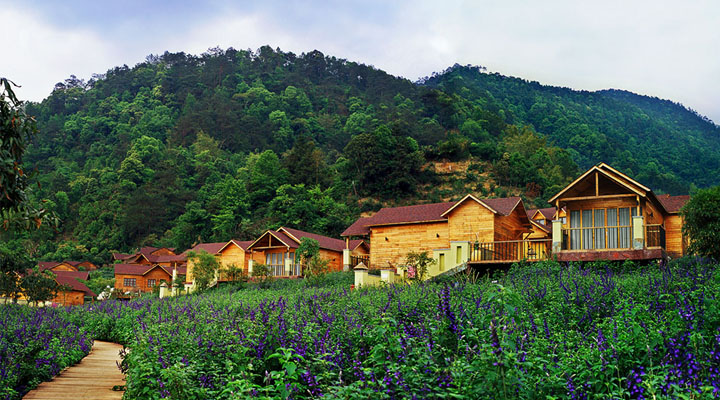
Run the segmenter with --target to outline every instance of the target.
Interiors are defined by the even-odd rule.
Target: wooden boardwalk
[[[51,381],[43,383],[25,395],[23,399],[50,400],[73,399],[102,400],[121,399],[124,392],[112,390],[113,386],[125,384],[124,376],[115,363],[120,361],[119,352],[123,346],[113,343],[96,340],[90,353],[77,364],[63,371]]]

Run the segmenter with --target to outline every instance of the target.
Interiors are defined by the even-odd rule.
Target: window
[[[630,248],[632,243],[632,216],[637,215],[637,207],[626,207],[622,208],[616,208],[580,210],[570,210],[570,249],[574,250]]]
[[[148,279],[147,283],[148,287],[152,287],[156,286],[156,279]]]
[[[136,278],[124,278],[123,285],[123,286],[128,287],[135,287],[136,285]]]

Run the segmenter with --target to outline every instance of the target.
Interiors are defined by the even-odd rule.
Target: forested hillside
[[[458,95],[478,105],[504,110],[506,121],[513,124],[527,124],[559,146],[568,149],[581,167],[586,168],[602,160],[627,173],[653,188],[675,194],[688,193],[691,184],[704,187],[718,183],[720,174],[720,128],[705,117],[676,103],[619,90],[608,90],[592,92],[547,86],[517,78],[485,73],[481,67],[456,66],[423,81],[424,85]]]
[[[416,84],[368,66],[312,52],[298,55],[264,47],[254,51],[212,49],[198,57],[182,53],[153,56],[133,67],[117,67],[87,82],[73,78],[57,85],[48,98],[26,109],[37,118],[39,131],[24,161],[27,167],[39,169],[33,200],[56,212],[63,222],[59,233],[46,228],[32,233],[6,231],[3,246],[30,251],[32,256],[44,259],[85,259],[108,263],[110,251],[124,251],[147,244],[185,248],[197,242],[252,238],[265,229],[284,225],[336,236],[363,211],[370,211],[387,204],[404,204],[455,199],[470,191],[482,196],[520,195],[537,206],[578,175],[578,167],[605,161],[631,173],[658,190],[674,193],[686,192],[691,184],[705,186],[716,182],[720,167],[718,128],[678,105],[623,92],[577,92],[480,72],[476,68],[457,67]]]

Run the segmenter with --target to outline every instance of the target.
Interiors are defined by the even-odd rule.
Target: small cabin
[[[52,271],[55,275],[57,284],[66,290],[59,290],[52,299],[52,303],[67,306],[84,305],[86,298],[93,299],[96,295],[83,283],[79,280],[87,281],[90,273],[82,271]]]
[[[218,281],[222,282],[227,281],[233,281],[239,278],[238,276],[230,276],[232,266],[242,270],[243,274],[248,275],[248,266],[249,254],[247,250],[248,246],[253,242],[249,241],[242,241],[233,239],[227,242],[203,243],[196,245],[192,249],[185,251],[182,255],[187,258],[187,253],[191,251],[198,253],[202,251],[215,256],[220,268],[218,276]],[[186,280],[185,284],[188,289],[192,287],[194,283],[193,269],[195,260],[187,259],[187,269]]]
[[[682,218],[679,213],[680,208],[686,203],[690,196],[657,196],[647,187],[604,163],[600,163],[590,169],[549,200],[559,210],[566,210],[567,222],[556,221],[552,228],[553,252],[559,261],[628,260],[647,260],[681,256],[685,253],[686,241],[682,234]]]
[[[344,269],[344,251],[346,247],[345,241],[291,228],[282,227],[277,230],[268,230],[246,248],[250,253],[249,269],[251,273],[253,264],[264,264],[268,266],[273,276],[297,277],[304,275],[295,253],[303,238],[315,239],[319,245],[319,256],[328,262],[328,271],[340,271]],[[357,255],[364,250],[356,250]],[[358,249],[364,246],[358,244]]]
[[[180,267],[172,268],[160,265],[134,264],[114,264],[115,282],[115,289],[121,293],[136,293],[151,292],[154,287],[158,286],[164,281],[170,286],[173,282],[173,275],[174,271],[178,275],[182,275],[186,274],[185,268]]]

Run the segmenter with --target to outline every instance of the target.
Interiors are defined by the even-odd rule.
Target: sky
[[[39,101],[48,96],[54,85],[73,74],[84,79],[124,64],[131,66],[143,61],[147,55],[181,51],[198,55],[212,47],[254,49],[266,45],[299,54],[317,49],[326,54],[370,65],[413,81],[458,63],[484,66],[490,71],[548,84],[582,90],[622,89],[679,102],[720,124],[720,1],[710,0],[614,0],[592,1],[577,0],[433,1],[354,0],[262,1],[182,1],[130,0],[109,2],[85,0],[46,1],[26,0],[21,2],[0,0],[1,41],[0,74],[22,86],[17,92],[21,99]]]

